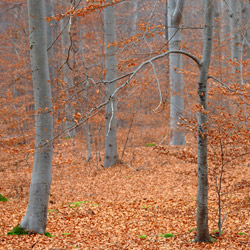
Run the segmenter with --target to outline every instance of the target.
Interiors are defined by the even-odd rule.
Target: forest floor
[[[217,241],[213,243],[201,244],[193,243],[196,233],[196,200],[197,178],[195,151],[190,147],[172,147],[164,146],[160,149],[156,147],[143,147],[127,148],[123,158],[123,162],[111,168],[103,169],[99,162],[98,167],[95,155],[89,163],[85,162],[85,154],[82,150],[80,142],[75,141],[74,146],[70,140],[64,140],[55,149],[53,164],[53,177],[49,205],[47,229],[54,237],[48,237],[41,235],[7,236],[7,232],[20,223],[25,213],[28,200],[29,186],[32,170],[26,163],[25,155],[1,155],[0,164],[0,193],[8,198],[8,202],[0,202],[1,219],[0,224],[0,249],[8,250],[15,249],[48,249],[52,250],[69,249],[164,249],[238,249],[250,249],[250,171],[249,166],[227,165],[224,170],[222,181],[222,206],[223,232],[221,236],[217,238],[218,202],[213,168],[209,163],[209,227],[210,233]],[[27,160],[31,166],[32,159]]]

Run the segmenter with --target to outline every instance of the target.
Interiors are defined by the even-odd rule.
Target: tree
[[[53,44],[53,36],[54,30],[53,25],[49,23],[48,25],[47,23],[47,38],[48,54],[49,66],[50,76],[51,82],[53,82],[54,76],[54,67],[53,63],[54,51],[52,44]],[[49,17],[54,16],[54,8],[52,0],[46,0],[45,3],[46,16]]]
[[[229,8],[230,14],[230,22],[231,42],[231,56],[232,62],[233,60],[235,64],[233,68],[233,72],[235,79],[240,78],[235,76],[238,75],[239,75],[240,69],[239,65],[240,57],[240,37],[238,29],[239,19],[239,4],[238,0],[230,0],[230,4]]]
[[[19,226],[26,231],[38,233],[44,233],[46,228],[48,203],[52,174],[52,143],[49,142],[52,140],[53,132],[52,102],[47,51],[47,35],[45,15],[45,1],[35,0],[28,0],[29,25],[30,41],[30,50],[31,66],[35,104],[35,150],[33,170],[30,188],[29,200],[27,210],[25,215]]]
[[[184,104],[183,89],[184,83],[182,74],[178,71],[183,68],[182,63],[182,54],[173,54],[175,53],[169,55],[169,65],[170,93],[170,126],[171,134],[170,145],[185,145],[185,133],[178,128],[178,123],[183,112],[184,108]],[[167,2],[168,34],[169,47],[169,51],[178,50],[180,49],[181,41],[181,34],[180,25],[182,18],[183,9],[184,9],[185,0],[171,0]]]
[[[105,56],[106,78],[106,97],[109,98],[113,93],[117,87],[116,81],[111,81],[117,78],[117,70],[116,47],[112,43],[116,41],[116,34],[115,11],[115,5],[108,5],[104,10],[104,25],[105,47]],[[116,116],[117,114],[117,97],[113,96],[110,101],[105,107],[105,152],[104,167],[108,167],[112,166],[116,164],[118,160],[117,145],[117,120]],[[113,1],[107,1],[107,3],[111,3]]]
[[[204,29],[203,42],[203,52],[202,59],[200,64],[199,79],[198,90],[198,94],[200,109],[198,115],[197,147],[197,170],[198,176],[197,199],[197,213],[196,217],[197,227],[197,231],[196,242],[206,242],[210,241],[209,231],[208,226],[208,208],[207,204],[208,188],[207,160],[207,128],[208,124],[207,101],[207,90],[208,70],[209,68],[212,50],[213,26],[213,8],[214,0],[206,0],[205,5]]]
[[[69,96],[70,97],[72,90],[74,86],[72,77],[70,77],[72,69],[72,36],[71,32],[72,26],[72,18],[71,15],[68,19],[62,18],[60,21],[60,28],[62,32],[61,37],[61,42],[63,58],[62,61],[63,77],[63,81],[65,84],[65,92],[68,100]],[[70,128],[74,126],[73,115],[75,114],[75,110],[73,106],[69,104],[71,103],[66,102],[65,107],[65,116],[66,114],[65,127],[66,129]],[[76,132],[75,129],[69,129],[68,134],[70,137],[74,137]],[[62,1],[65,9],[69,8],[68,4],[67,6],[67,1],[63,0],[65,1]]]

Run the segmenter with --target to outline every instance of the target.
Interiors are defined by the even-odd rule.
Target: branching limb
[[[160,98],[160,101],[157,107],[153,110],[154,112],[161,106],[162,102],[162,95],[160,87],[160,83],[158,78],[157,75],[154,64],[151,62],[149,63],[151,64],[154,74],[157,84]]]

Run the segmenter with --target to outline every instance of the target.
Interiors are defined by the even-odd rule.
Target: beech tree
[[[32,73],[35,107],[35,150],[33,168],[28,205],[26,213],[19,226],[21,228],[28,232],[40,233],[44,233],[46,228],[48,203],[52,174],[52,143],[49,142],[52,140],[53,132],[52,100],[47,52],[47,35],[45,15],[45,1],[35,0],[28,0],[28,12],[29,24],[31,69]]]
[[[236,77],[237,73],[239,74],[240,69],[239,71],[240,51],[240,36],[238,28],[239,24],[239,8],[240,8],[238,0],[230,0],[229,6],[230,18],[231,46],[231,58],[235,63],[234,67],[233,68],[234,77],[237,79],[239,77]]]
[[[183,92],[184,82],[182,72],[181,74],[179,70],[183,68],[182,58],[182,54],[171,53],[169,56],[169,69],[170,91],[170,128],[171,132],[170,145],[185,145],[185,135],[183,131],[181,131],[178,125],[184,109],[184,99]],[[181,31],[180,26],[182,18],[183,9],[184,9],[185,0],[171,0],[167,2],[168,34],[167,38],[169,43],[169,51],[179,50],[181,42]]]
[[[203,45],[203,50],[202,59],[200,63],[199,79],[198,88],[198,94],[200,109],[198,115],[197,147],[197,170],[198,176],[197,199],[197,213],[196,217],[197,227],[197,231],[196,242],[206,242],[210,241],[209,231],[208,226],[208,208],[207,204],[208,190],[208,184],[207,161],[207,129],[208,123],[207,100],[207,88],[208,72],[212,51],[213,25],[213,10],[214,0],[205,0],[204,26]]]
[[[116,47],[112,43],[116,41],[116,34],[115,11],[115,5],[108,5],[104,10],[104,25],[105,47],[105,57],[106,79],[106,97],[109,98],[113,94],[117,87],[116,81],[112,81],[117,78],[117,70]],[[118,160],[117,145],[117,117],[116,119],[117,111],[117,99],[116,95],[111,98],[109,103],[105,107],[105,152],[104,167],[108,167],[112,166],[116,164]],[[107,1],[107,3],[112,3],[112,1]]]

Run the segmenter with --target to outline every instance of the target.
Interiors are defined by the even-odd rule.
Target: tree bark
[[[136,36],[137,32],[137,27],[138,11],[138,5],[137,0],[133,0],[132,2],[133,8],[132,20],[131,29],[131,36]]]
[[[47,35],[45,15],[45,1],[37,0],[28,0],[29,27],[30,37],[30,48],[31,66],[35,104],[35,150],[33,170],[30,188],[29,200],[27,210],[25,215],[19,226],[26,231],[38,233],[44,233],[46,228],[48,203],[52,174],[52,144],[47,141],[51,141],[53,136],[53,125],[51,93],[47,52]]]
[[[183,68],[182,58],[182,54],[170,54],[169,59],[170,68],[169,66],[170,91],[170,128],[171,132],[170,145],[185,145],[185,135],[184,131],[180,130],[178,123],[180,122],[180,118],[183,114],[184,107],[183,86],[184,86],[183,75],[178,70]],[[168,17],[168,32],[169,50],[179,50],[181,42],[181,32],[180,27],[185,1],[183,0],[170,0],[167,5],[168,11],[167,15]]]
[[[110,81],[117,78],[117,67],[116,50],[116,46],[110,44],[116,41],[116,34],[115,11],[115,6],[111,5],[104,9],[104,22],[105,44],[105,53],[106,75],[106,81]],[[105,152],[104,167],[108,167],[112,166],[116,164],[118,160],[117,145],[117,117],[116,119],[117,111],[117,99],[115,95],[105,107]],[[113,93],[117,87],[116,81],[110,83],[106,83],[106,97],[109,98]],[[112,1],[110,0],[106,3],[111,3]]]
[[[230,22],[231,42],[231,57],[232,61],[236,64],[233,66],[233,70],[234,78],[237,80],[239,80],[240,65],[239,66],[240,56],[240,35],[238,30],[239,16],[239,4],[238,0],[230,0],[229,8],[230,14]]]
[[[197,226],[197,231],[196,242],[206,242],[210,241],[209,231],[208,226],[208,208],[207,204],[208,190],[207,160],[207,128],[208,124],[207,105],[207,86],[208,72],[212,51],[213,25],[213,10],[214,0],[206,0],[205,5],[205,17],[204,23],[205,25],[203,38],[203,54],[201,63],[200,68],[199,76],[198,93],[199,102],[200,106],[200,110],[198,114],[198,118],[197,151],[197,162],[198,183],[197,192],[197,214],[196,218]]]
[[[53,25],[50,25],[54,23],[53,22],[47,23],[47,45],[49,49],[48,52],[49,67],[50,75],[51,82],[53,82],[54,76],[54,63],[53,59],[54,55],[54,49],[52,45],[54,40],[54,35],[53,37],[54,30]],[[54,16],[54,7],[52,1],[53,0],[45,0],[45,6],[46,16],[49,17]]]

